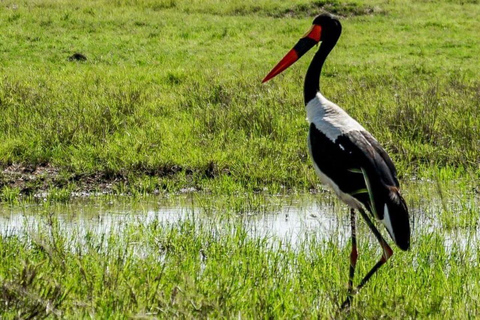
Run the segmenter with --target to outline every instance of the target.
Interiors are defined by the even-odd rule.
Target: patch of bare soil
[[[377,6],[362,5],[354,2],[332,1],[317,0],[307,4],[299,4],[283,12],[272,14],[276,17],[308,17],[323,12],[327,12],[342,17],[346,17],[361,16],[379,14],[385,14],[385,11],[381,8]]]
[[[31,165],[13,164],[4,168],[0,173],[0,189],[6,186],[18,189],[23,195],[33,195],[45,192],[53,188],[65,188],[71,184],[75,184],[75,188],[80,193],[87,195],[92,192],[101,193],[111,193],[112,189],[112,184],[119,181],[124,180],[124,177],[118,176],[109,176],[100,173],[96,174],[89,174],[81,175],[60,173],[60,170],[49,164],[35,166]]]
[[[171,177],[180,172],[184,172],[186,176],[192,177],[195,175],[201,178],[212,179],[220,175],[230,175],[230,171],[226,168],[220,169],[214,162],[210,162],[204,167],[193,169],[183,168],[176,165],[154,168],[146,168],[142,167],[136,168],[131,172],[110,173],[108,172],[84,173],[74,173],[63,171],[49,164],[36,166],[32,165],[13,164],[0,168],[0,191],[5,187],[17,189],[21,194],[26,196],[43,197],[49,190],[67,188],[71,191],[71,195],[75,197],[79,197],[102,194],[111,194],[124,191],[126,186],[130,186],[135,184],[135,182],[129,181],[138,177]],[[187,186],[185,190],[190,190],[193,188]],[[161,192],[157,189],[154,193]]]

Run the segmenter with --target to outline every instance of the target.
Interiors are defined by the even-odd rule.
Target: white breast
[[[335,141],[339,135],[355,130],[362,131],[366,130],[356,121],[352,118],[342,109],[335,104],[324,97],[321,93],[317,93],[316,97],[310,100],[306,106],[307,118],[310,123],[314,123],[318,130],[322,131],[330,140]]]

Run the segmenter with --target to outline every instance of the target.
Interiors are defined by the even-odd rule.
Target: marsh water
[[[282,239],[286,241],[296,242],[309,233],[327,234],[338,233],[340,238],[344,232],[339,232],[344,223],[342,217],[337,216],[336,203],[321,203],[315,195],[258,197],[254,199],[239,199],[232,210],[229,206],[228,200],[218,201],[208,195],[188,194],[165,197],[148,197],[141,200],[134,200],[122,197],[112,200],[74,200],[67,204],[46,205],[42,203],[34,203],[21,206],[14,206],[4,205],[0,207],[0,232],[3,236],[24,235],[34,231],[40,226],[39,222],[44,220],[50,215],[55,215],[61,229],[68,231],[84,233],[91,232],[98,234],[108,234],[112,232],[121,232],[127,226],[133,224],[147,224],[155,221],[161,224],[173,224],[188,220],[198,220],[214,222],[218,224],[239,223],[253,236],[269,237]],[[251,200],[256,204],[247,202]]]
[[[330,192],[324,192],[319,194],[286,195],[278,196],[257,195],[219,198],[204,194],[194,193],[177,195],[145,197],[139,200],[126,197],[77,199],[65,204],[51,204],[41,200],[35,203],[19,205],[0,205],[0,235],[5,236],[27,236],[42,229],[49,217],[54,216],[59,228],[68,233],[74,233],[81,236],[86,234],[107,235],[111,233],[121,234],[128,225],[156,223],[163,225],[172,225],[188,220],[214,223],[218,226],[235,223],[245,228],[250,236],[278,240],[295,244],[311,236],[321,240],[334,238],[337,243],[344,245],[348,242],[350,235],[349,212],[347,207],[336,200]],[[462,247],[468,246],[471,241],[480,241],[479,214],[479,196],[475,193],[459,193],[447,198],[433,188],[423,186],[418,192],[422,192],[426,196],[407,200],[409,205],[414,239],[416,233],[441,233],[447,247],[453,243],[460,243]]]

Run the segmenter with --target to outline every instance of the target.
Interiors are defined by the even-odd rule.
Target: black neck
[[[304,95],[305,105],[316,96],[316,95],[320,90],[320,76],[323,65],[328,55],[335,45],[336,41],[323,41],[319,49],[316,53],[307,71],[304,84]]]

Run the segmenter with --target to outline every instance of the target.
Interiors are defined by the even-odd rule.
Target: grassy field
[[[477,32],[480,28],[478,1],[444,1],[438,4],[427,1],[354,1],[350,2],[298,1],[189,1],[175,0],[87,1],[79,3],[65,0],[7,1],[0,3],[0,136],[0,184],[7,196],[13,192],[27,196],[46,189],[145,193],[177,191],[187,188],[217,192],[268,190],[274,193],[284,189],[307,190],[318,186],[306,149],[307,126],[302,99],[303,77],[312,55],[308,55],[282,76],[263,86],[260,80],[307,29],[313,16],[325,9],[342,16],[344,34],[324,67],[322,93],[344,108],[377,137],[396,161],[402,178],[435,176],[437,167],[458,171],[475,180],[479,179],[480,139],[480,88]],[[69,57],[78,52],[86,56],[87,61],[70,61]]]
[[[329,318],[452,319],[480,317],[479,238],[480,151],[479,0],[419,1],[358,0],[344,1],[230,0],[100,0],[79,2],[68,0],[5,0],[0,2],[0,202],[29,211],[31,199],[37,201],[39,223],[25,235],[0,236],[0,318],[7,318],[270,318]],[[383,144],[396,163],[412,219],[412,251],[397,253],[355,298],[350,313],[336,313],[346,294],[349,248],[332,234],[326,241],[313,234],[296,246],[275,239],[250,237],[241,222],[245,215],[262,213],[270,207],[268,195],[315,191],[319,201],[330,201],[346,235],[350,234],[345,208],[321,189],[307,153],[306,138],[308,127],[302,99],[303,80],[312,52],[279,77],[262,85],[261,80],[309,27],[313,16],[325,10],[340,15],[344,32],[323,70],[322,93],[348,111]],[[106,206],[119,199],[109,194],[140,196],[159,193],[154,202],[173,197],[173,193],[191,191],[199,210],[210,213],[208,219],[188,219],[167,225],[156,222],[125,224],[123,232],[106,234],[68,232],[60,227],[57,206],[77,195],[108,194],[97,201]],[[361,223],[359,275],[378,259],[378,246]],[[70,58],[77,52],[87,57],[84,62]],[[211,194],[217,200],[210,202],[202,196]]]

